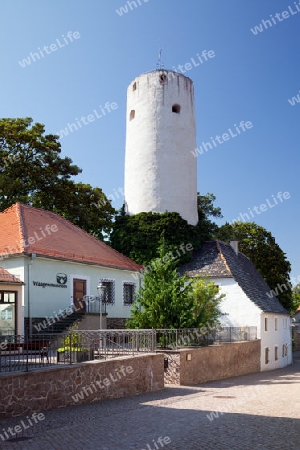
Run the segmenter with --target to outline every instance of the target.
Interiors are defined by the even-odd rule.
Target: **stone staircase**
[[[45,335],[53,334],[58,334],[62,333],[67,332],[70,327],[80,322],[86,313],[82,312],[75,312],[75,311],[71,314],[66,314],[65,310],[61,315],[61,317],[52,324],[51,324],[45,328],[41,329],[36,333],[35,332],[35,337]]]

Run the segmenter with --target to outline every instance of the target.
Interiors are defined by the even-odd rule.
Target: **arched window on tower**
[[[130,121],[134,119],[135,117],[135,110],[131,110],[130,113]]]
[[[134,82],[133,87],[133,91],[135,91],[137,87],[136,82]]]
[[[180,113],[181,108],[179,104],[173,104],[172,107],[172,112],[177,114],[181,114]]]

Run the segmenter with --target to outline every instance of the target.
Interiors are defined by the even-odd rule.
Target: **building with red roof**
[[[100,280],[105,288],[102,300],[106,308],[108,326],[112,327],[116,320],[129,317],[130,307],[133,301],[133,296],[140,282],[140,274],[141,266],[84,231],[56,213],[17,203],[0,213],[0,263],[3,268],[9,270],[11,274],[16,276],[25,284],[22,288],[24,300],[24,318],[31,332],[33,323],[57,316],[69,308],[86,312],[99,312],[100,303],[97,288]]]

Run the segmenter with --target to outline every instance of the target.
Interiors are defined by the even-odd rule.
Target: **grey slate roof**
[[[205,277],[230,278],[234,278],[249,299],[265,313],[289,314],[289,312],[284,308],[276,297],[270,298],[266,294],[272,292],[270,288],[256,269],[251,260],[241,253],[236,254],[231,246],[221,241],[209,241],[204,242],[200,250],[193,252],[193,260],[179,268],[181,274],[185,273],[190,277],[201,276]]]

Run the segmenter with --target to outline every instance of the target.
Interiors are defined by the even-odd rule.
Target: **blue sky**
[[[118,199],[115,192],[123,187],[124,175],[125,124],[126,90],[131,81],[142,73],[155,69],[159,50],[163,48],[162,59],[167,70],[189,63],[205,50],[214,52],[215,56],[185,73],[194,81],[198,147],[217,135],[221,135],[242,121],[252,123],[252,127],[198,156],[198,190],[202,193],[213,192],[225,218],[217,223],[230,222],[251,210],[255,222],[270,231],[292,264],[292,276],[300,278],[299,235],[299,139],[300,103],[287,101],[300,93],[299,35],[300,25],[300,5],[292,0],[257,0],[249,2],[237,0],[137,0],[129,6],[125,0],[47,1],[2,0],[0,36],[1,66],[0,117],[32,117],[34,121],[45,123],[46,133],[56,133],[82,116],[86,117],[95,110],[100,116],[100,105],[104,106],[106,102],[118,104],[115,109],[61,138],[62,154],[69,157],[84,170],[77,180],[101,187],[106,195],[114,195],[113,206],[119,208],[124,200],[120,194]],[[42,49],[44,57],[29,56]],[[121,15],[120,8],[126,5],[128,12]],[[259,25],[262,31],[251,32]],[[279,200],[280,193],[289,192]],[[24,59],[30,60],[30,64],[24,63]]]

